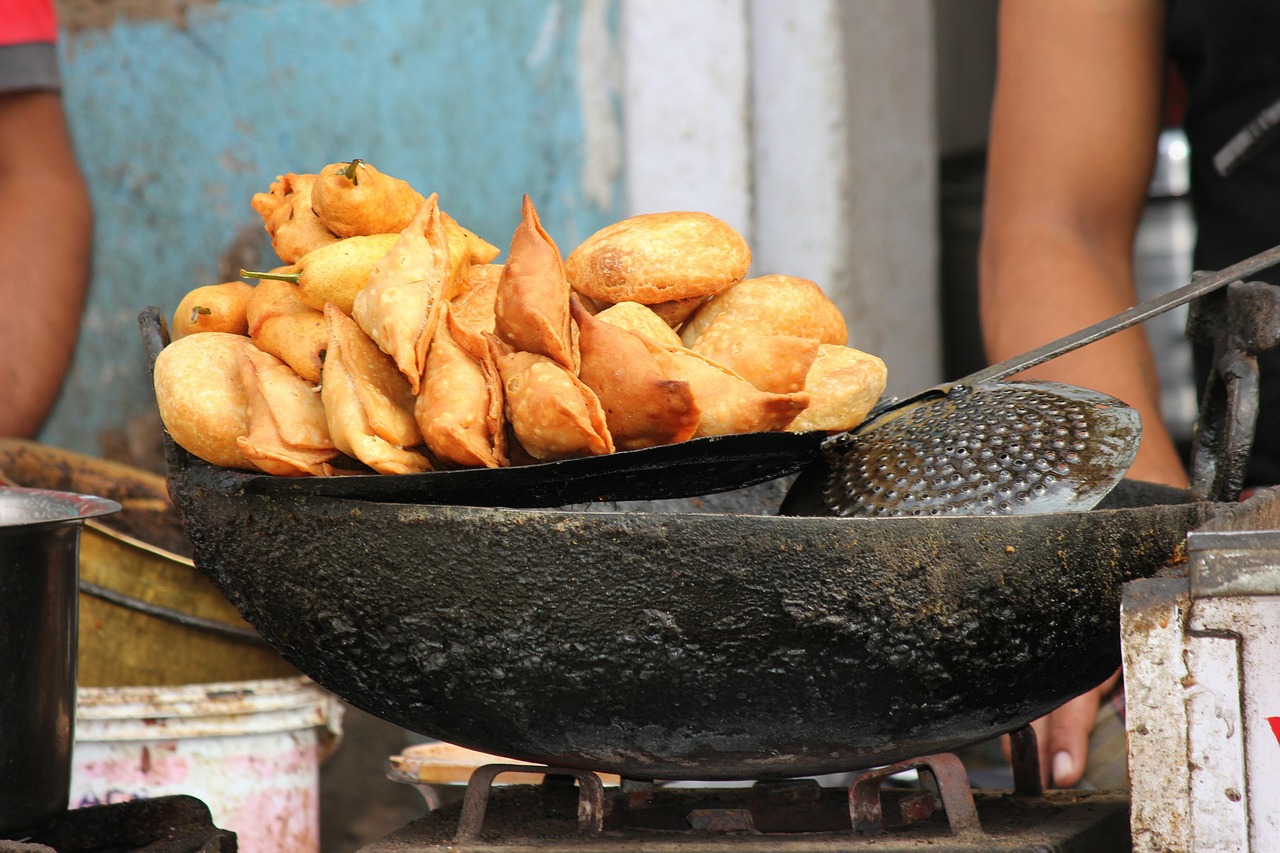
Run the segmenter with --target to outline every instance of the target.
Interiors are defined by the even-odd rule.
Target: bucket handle
[[[179,624],[183,626],[217,634],[243,642],[269,647],[268,643],[254,630],[230,625],[145,601],[82,579],[79,583],[80,592],[132,610]]]

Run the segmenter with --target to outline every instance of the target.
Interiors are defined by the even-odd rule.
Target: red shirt
[[[57,39],[57,22],[51,0],[0,0],[0,46],[36,42],[54,43]]]

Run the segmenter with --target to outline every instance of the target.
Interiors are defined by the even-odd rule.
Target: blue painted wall
[[[607,40],[617,31],[613,0],[365,0],[359,3],[306,0],[224,0],[186,8],[183,21],[122,19],[101,28],[81,28],[64,19],[61,52],[67,113],[95,203],[96,225],[92,287],[72,372],[40,440],[94,455],[102,451],[104,437],[155,415],[135,318],[142,307],[158,305],[170,316],[180,297],[195,286],[220,281],[242,266],[274,265],[274,256],[249,199],[284,171],[314,172],[329,163],[359,157],[427,192],[439,192],[442,208],[505,251],[518,218],[521,195],[529,192],[548,230],[566,253],[588,234],[622,216],[621,179],[615,175],[603,196],[584,187],[587,128],[582,93],[579,61],[579,41],[590,15],[603,15]]]

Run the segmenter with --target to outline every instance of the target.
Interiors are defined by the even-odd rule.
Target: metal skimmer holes
[[[981,389],[957,389],[945,398],[890,413],[845,443],[844,458],[835,464],[828,494],[829,504],[841,515],[867,516],[994,515],[1010,513],[1057,490],[1073,488],[1072,478],[1078,474],[1092,437],[1091,415],[1097,407],[1049,393],[1006,386],[985,392]]]

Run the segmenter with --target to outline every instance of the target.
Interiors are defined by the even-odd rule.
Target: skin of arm
[[[1136,304],[1132,265],[1133,241],[1150,177],[1160,119],[1164,61],[1162,48],[1163,4],[1157,0],[1071,0],[1059,3],[1007,0],[1001,8],[999,70],[993,113],[980,262],[980,307],[985,347],[996,362],[1106,318]],[[1027,375],[1071,383],[1109,393],[1140,410],[1144,426],[1143,442],[1129,477],[1185,487],[1186,473],[1160,417],[1158,379],[1145,333],[1139,326],[1028,371]]]
[[[27,92],[0,95],[0,306],[0,338],[5,354],[0,363],[0,437],[34,438],[58,395],[74,351],[89,276],[92,217],[90,197],[76,159],[57,92]]]
[[[995,363],[1119,313],[1137,302],[1132,267],[1133,242],[1151,174],[1160,123],[1165,62],[1163,46],[1164,6],[1163,0],[1004,0],[1000,9],[997,84],[992,116],[982,240],[979,255],[980,315],[988,358]],[[1186,487],[1188,477],[1160,414],[1158,378],[1144,330],[1136,327],[1050,361],[1020,377],[1053,380],[1107,392],[1139,410],[1144,428],[1140,449],[1128,477]],[[1088,743],[1100,700],[1117,681],[1116,676],[1035,723],[1044,780],[1065,788],[1078,783],[1085,769]]]

